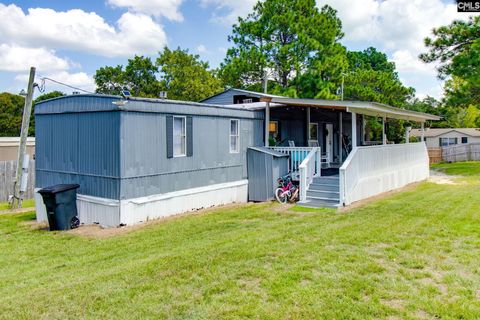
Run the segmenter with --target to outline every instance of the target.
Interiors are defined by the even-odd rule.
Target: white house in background
[[[437,148],[452,145],[475,143],[480,143],[480,128],[429,128],[425,130],[424,137],[427,147],[428,148]],[[412,129],[411,135],[416,137],[421,138],[422,134],[421,129]]]
[[[20,137],[0,137],[0,161],[6,161],[17,160],[18,154],[18,149],[20,142]],[[35,153],[35,137],[28,137],[27,139],[26,150],[32,160]]]

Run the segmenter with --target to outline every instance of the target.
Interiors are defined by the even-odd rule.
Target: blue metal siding
[[[239,94],[239,93],[233,90],[229,90],[214,96],[206,99],[201,102],[204,103],[215,104],[220,105],[229,105],[234,103],[234,96]]]
[[[35,114],[68,113],[103,111],[118,111],[119,107],[113,104],[112,102],[120,100],[121,97],[97,95],[75,95],[71,96],[62,97],[44,101],[35,105]]]
[[[115,199],[119,198],[120,175],[119,162],[119,112],[96,112],[90,113],[40,114],[36,114],[36,187],[44,187],[61,183],[80,183],[79,193],[94,196]]]

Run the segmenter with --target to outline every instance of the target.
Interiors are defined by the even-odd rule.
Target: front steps
[[[318,177],[314,178],[307,191],[306,201],[297,203],[300,205],[306,207],[319,208],[325,207],[330,208],[337,208],[339,205],[339,175],[334,175],[332,176],[326,176]]]

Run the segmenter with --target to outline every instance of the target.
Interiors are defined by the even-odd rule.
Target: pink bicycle
[[[279,186],[275,191],[275,196],[278,202],[283,204],[289,202],[293,203],[294,202],[298,200],[299,192],[299,191],[298,187],[293,184],[291,177],[288,174],[287,176],[279,178],[277,181]]]

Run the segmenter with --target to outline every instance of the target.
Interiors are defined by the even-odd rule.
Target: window
[[[458,138],[439,138],[439,142],[441,147],[446,146],[452,145],[456,145],[458,142]]]
[[[271,137],[276,137],[278,134],[279,129],[278,126],[278,121],[270,121],[269,124],[269,133]]]
[[[461,140],[462,145],[463,144],[467,144],[468,142],[468,137],[462,137]]]
[[[239,126],[239,120],[231,120],[230,123],[230,153],[239,153],[240,145]]]
[[[253,99],[251,98],[246,98],[248,99],[244,99],[243,102],[244,103],[253,103]]]
[[[173,156],[176,157],[186,156],[186,118],[184,117],[173,117]]]

